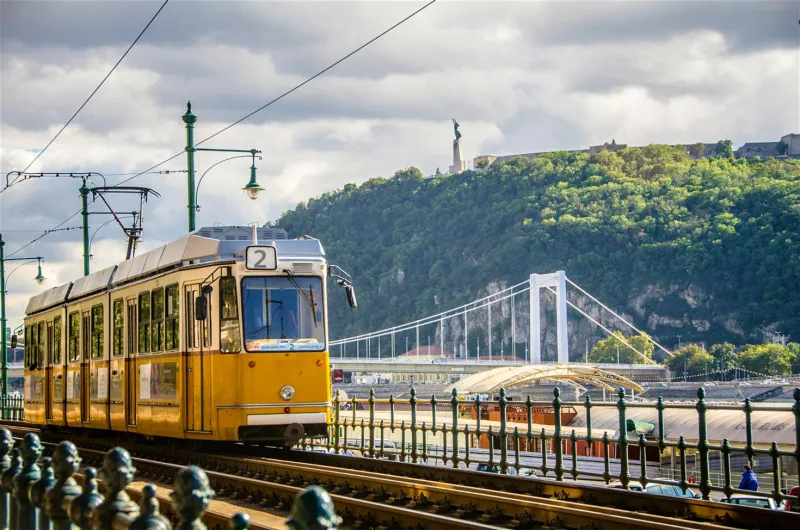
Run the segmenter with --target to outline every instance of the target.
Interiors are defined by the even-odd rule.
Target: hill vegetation
[[[632,317],[636,325],[672,348],[682,334],[682,342],[730,343],[737,345],[762,342],[772,332],[800,338],[800,161],[783,159],[749,160],[726,157],[692,160],[683,148],[655,145],[592,155],[552,153],[530,160],[522,158],[485,170],[427,179],[415,168],[397,172],[392,178],[377,178],[308,200],[282,215],[277,224],[293,235],[310,234],[322,241],[331,260],[352,274],[359,293],[359,310],[348,311],[342,295],[330,297],[332,337],[343,337],[402,323],[460,305],[485,293],[490,284],[509,285],[524,281],[530,273],[566,270],[570,278],[615,309]]]

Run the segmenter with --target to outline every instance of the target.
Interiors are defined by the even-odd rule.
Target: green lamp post
[[[7,332],[6,328],[7,324],[5,300],[7,278],[5,274],[5,261],[26,261],[31,262],[36,259],[38,263],[38,271],[35,280],[40,286],[45,280],[41,267],[42,257],[14,258],[4,258],[4,247],[5,243],[0,233],[0,344],[1,354],[0,377],[2,380],[2,395],[7,397],[8,391],[8,363]],[[22,266],[12,270],[8,277],[10,278],[10,275]]]
[[[194,141],[194,125],[197,121],[197,117],[192,111],[191,106],[191,102],[187,102],[187,111],[182,115],[182,119],[186,127],[186,145],[185,150],[187,154],[187,174],[188,202],[187,206],[188,210],[189,232],[193,232],[196,228],[197,192],[195,184],[195,170],[194,155],[196,151],[219,152],[242,153],[250,153],[254,159],[250,169],[250,180],[243,189],[247,194],[250,199],[255,200],[263,189],[257,182],[256,177],[255,156],[262,151],[254,149],[247,150],[231,149],[223,149],[201,148],[195,146]]]

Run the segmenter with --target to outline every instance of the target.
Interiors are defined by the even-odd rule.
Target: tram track
[[[646,506],[639,506],[637,511],[604,506],[588,495],[578,499],[568,491],[576,486],[544,480],[510,478],[532,484],[548,482],[550,487],[561,488],[561,493],[539,496],[500,489],[506,477],[463,471],[495,485],[468,486],[429,478],[401,476],[339,466],[343,460],[367,465],[377,460],[321,455],[306,455],[301,452],[273,451],[293,459],[313,456],[317,462],[270,458],[248,454],[213,454],[202,452],[187,453],[149,446],[125,444],[134,458],[138,478],[169,486],[169,479],[187,464],[197,464],[205,470],[219,498],[255,510],[264,510],[285,517],[296,494],[307,486],[318,485],[329,491],[339,514],[344,518],[343,528],[383,528],[389,530],[455,528],[516,528],[613,529],[706,530],[721,528],[735,520],[700,520],[691,509],[668,516],[646,513]],[[62,436],[75,442],[88,462],[99,462],[114,442]],[[758,509],[759,525],[743,526],[736,524],[726,528],[763,528],[770,515]],[[655,504],[661,503],[661,498],[616,490],[609,493],[620,495],[636,495]],[[52,438],[60,436],[46,433],[42,436],[50,443]],[[429,471],[438,469],[415,466]]]

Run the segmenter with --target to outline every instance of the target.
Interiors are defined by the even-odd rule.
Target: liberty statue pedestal
[[[455,174],[463,172],[467,170],[466,160],[463,160],[461,142],[461,134],[458,130],[459,125],[455,119],[453,119],[455,136],[456,136],[453,142],[453,163],[449,168],[449,174]]]

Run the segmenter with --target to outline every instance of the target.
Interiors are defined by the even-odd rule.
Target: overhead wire
[[[24,174],[53,143],[89,102],[128,54],[155,20],[167,4],[169,0],[165,0],[161,6],[116,63],[95,89],[66,123],[42,150],[39,151],[36,156],[25,168],[22,172]]]
[[[245,116],[197,143],[194,145],[200,145],[219,135],[267,108],[310,82],[333,68],[381,38],[412,18],[434,4],[438,0],[430,0],[430,1],[401,20],[357,48],[307,79],[278,96]],[[167,163],[184,154],[185,151],[181,151],[168,158],[112,186],[113,187],[119,186],[135,179],[142,175],[151,173],[155,169]],[[45,233],[14,252],[12,255],[29,246],[43,237],[48,234]],[[80,213],[79,210],[54,228],[58,228]],[[149,26],[168,1],[166,0],[148,25]],[[36,160],[35,158],[28,167]],[[38,155],[45,151],[43,150]]]
[[[195,144],[197,146],[202,144],[223,133],[246,120],[284,98],[330,70],[381,38],[429,7],[434,4],[437,0],[432,0],[357,48],[339,59],[305,80],[248,114]],[[130,181],[162,165],[167,163],[184,154],[185,151],[181,151],[140,173],[120,182],[122,184]]]

